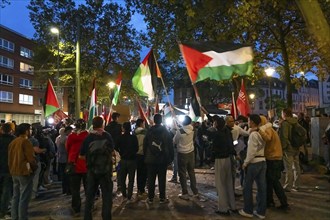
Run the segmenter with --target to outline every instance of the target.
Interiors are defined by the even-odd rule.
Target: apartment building
[[[24,122],[27,123],[41,122],[43,107],[44,90],[36,88],[33,83],[34,77],[34,68],[32,59],[33,57],[33,51],[35,44],[32,40],[4,26],[0,25],[0,119],[6,121],[16,121],[17,125]]]

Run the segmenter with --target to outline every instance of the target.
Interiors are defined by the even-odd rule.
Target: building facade
[[[44,88],[36,88],[33,83],[34,78],[33,51],[35,47],[35,43],[31,40],[20,34],[1,25],[0,26],[0,119],[6,121],[16,121],[17,125],[24,122],[27,123],[41,122],[43,109]]]

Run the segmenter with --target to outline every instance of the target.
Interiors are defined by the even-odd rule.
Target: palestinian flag
[[[196,42],[192,43],[184,43],[180,44],[181,52],[186,63],[187,68],[192,84],[206,79],[216,80],[218,81],[231,79],[234,73],[240,76],[248,75],[252,75],[253,59],[253,52],[251,46],[246,46],[238,44],[227,43],[211,42],[203,42],[199,43]]]
[[[138,93],[141,96],[146,96],[150,99],[153,99],[155,96],[155,91],[157,87],[157,77],[161,79],[161,73],[159,69],[158,65],[155,59],[152,49],[150,51],[144,59],[135,73],[132,79],[132,83],[133,87]]]
[[[97,114],[96,111],[96,96],[95,81],[95,77],[93,80],[93,85],[90,98],[89,114],[88,117],[88,126],[89,128],[92,124],[92,120],[96,115]]]
[[[59,109],[60,109],[60,107],[54,89],[50,80],[48,80],[47,87],[45,95],[44,107],[44,111],[45,117],[49,117],[51,115]]]
[[[115,82],[114,92],[114,96],[112,100],[112,104],[116,106],[118,102],[120,90],[122,81],[122,73],[121,70]]]

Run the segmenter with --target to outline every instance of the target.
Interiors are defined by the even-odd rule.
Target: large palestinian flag
[[[50,80],[48,80],[47,87],[45,95],[44,104],[44,111],[45,117],[47,117],[51,115],[59,109],[60,109],[60,107],[54,89]]]
[[[253,52],[251,46],[246,46],[238,44],[227,43],[211,42],[203,42],[199,43],[195,42],[193,43],[181,43],[180,46],[181,51],[186,64],[191,81],[194,83],[207,79],[218,80],[216,81],[231,79],[233,74],[234,73],[241,76],[247,75],[251,75],[252,71]]]
[[[152,49],[150,51],[144,59],[135,73],[132,79],[132,83],[133,87],[138,93],[141,96],[146,96],[150,99],[153,99],[155,96],[155,91],[157,87],[157,77],[161,79],[161,73],[159,69],[158,65],[155,59]]]

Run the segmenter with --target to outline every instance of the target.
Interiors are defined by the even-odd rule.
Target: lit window
[[[24,94],[19,94],[19,102],[20,104],[24,104],[33,105],[33,96]]]
[[[20,63],[20,70],[21,72],[25,72],[33,75],[34,69],[34,67],[28,64],[21,62]]]
[[[0,74],[0,84],[11,85],[13,85],[13,77],[9,75],[4,74]]]
[[[24,47],[21,47],[20,51],[20,55],[24,57],[32,59],[31,58],[33,57],[33,53],[32,50],[28,49]]]
[[[14,103],[13,102],[13,93],[11,92],[4,91],[0,91],[0,102]]]

